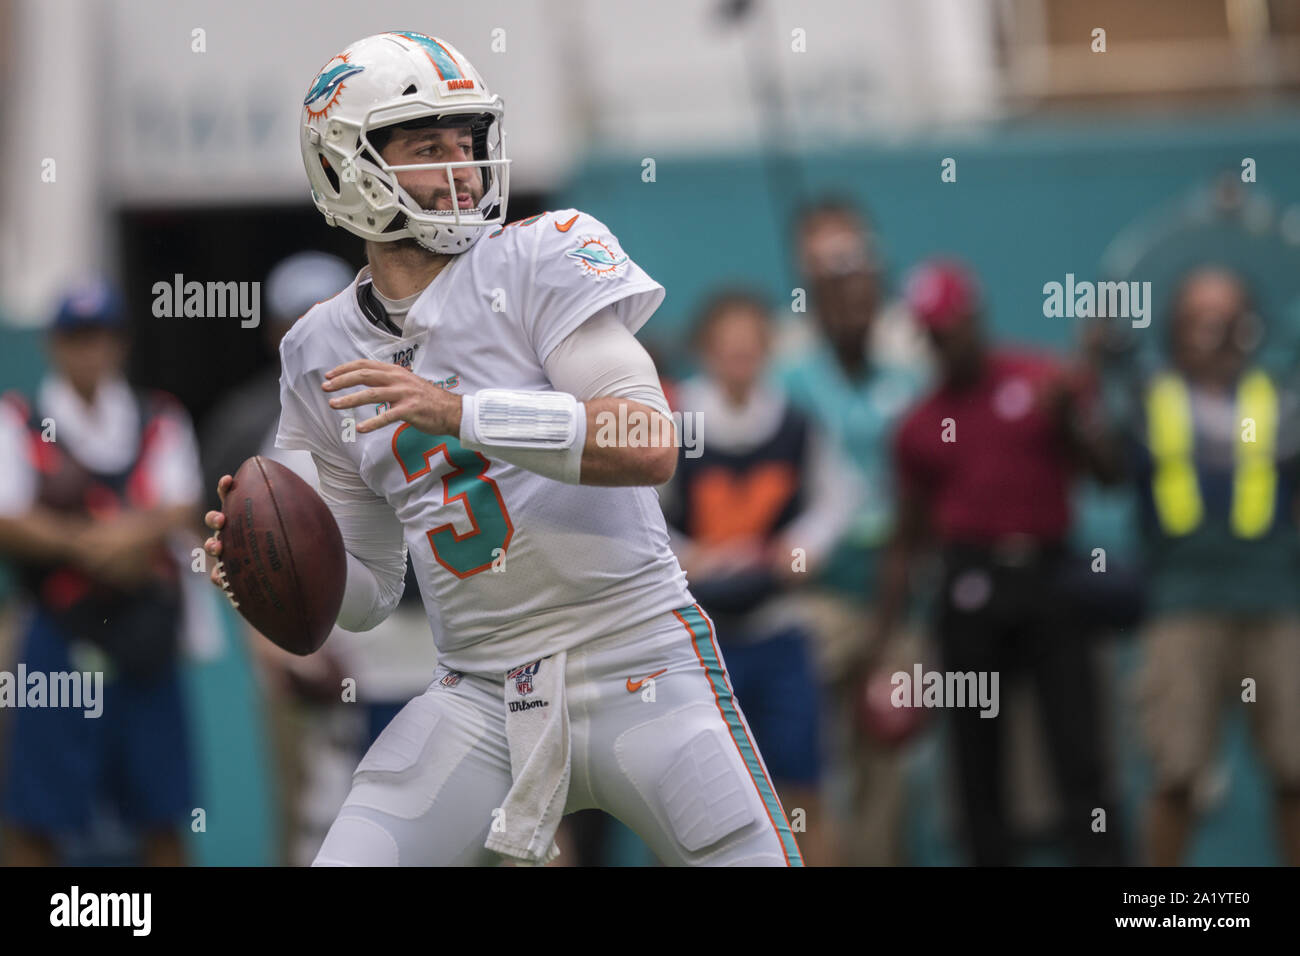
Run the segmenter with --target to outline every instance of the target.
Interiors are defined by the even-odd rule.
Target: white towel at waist
[[[504,680],[503,705],[506,709],[506,728],[513,782],[500,810],[495,815],[485,847],[523,865],[544,865],[560,853],[554,837],[566,805],[571,773],[570,728],[565,689],[566,652],[561,652],[508,671]]]

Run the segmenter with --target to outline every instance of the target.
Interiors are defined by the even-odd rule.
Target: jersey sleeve
[[[347,460],[338,448],[341,438],[333,424],[332,412],[325,394],[321,389],[322,375],[303,374],[296,372],[291,352],[287,351],[282,343],[281,355],[282,367],[279,385],[280,393],[280,415],[274,438],[275,448],[312,452],[340,467],[348,467]]]
[[[647,405],[666,417],[671,415],[653,360],[644,347],[613,313],[612,309],[606,308],[579,326],[554,349],[544,363],[544,370],[553,387],[582,401],[608,396],[633,399]]]
[[[636,333],[660,305],[666,290],[633,261],[609,229],[595,218],[575,209],[547,213],[536,229],[531,267],[524,293],[523,324],[540,363],[544,363],[556,346],[584,321],[603,308],[610,307],[631,332]]]
[[[347,631],[366,631],[376,626],[390,614],[401,598],[405,580],[406,548],[401,523],[386,499],[368,487],[342,448],[342,436],[339,430],[340,414],[329,406],[326,394],[320,388],[324,373],[303,359],[294,337],[297,326],[281,342],[280,415],[274,438],[275,448],[311,452],[310,470],[315,472],[316,491],[337,522],[348,557],[348,569],[338,626]]]
[[[336,520],[348,555],[348,569],[343,600],[337,622],[344,630],[356,632],[370,630],[388,617],[400,601],[404,590],[407,550],[401,523],[388,502],[368,488],[354,469],[337,467],[321,455],[313,453],[312,460],[318,493]]]

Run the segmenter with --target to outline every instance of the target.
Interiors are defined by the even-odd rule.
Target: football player
[[[675,469],[674,430],[653,363],[634,335],[664,298],[664,289],[633,262],[601,221],[572,208],[506,224],[508,177],[502,105],[465,57],[443,39],[395,31],[362,39],[328,62],[313,80],[302,108],[301,147],[314,202],[327,221],[365,239],[368,262],[348,289],[311,310],[282,341],[281,410],[277,446],[310,451],[320,474],[320,493],[341,528],[349,566],[339,625],[353,631],[375,627],[398,603],[409,548],[440,659],[427,690],[399,713],[357,766],[350,795],[316,857],[317,865],[541,864],[553,858],[555,829],[563,813],[598,806],[632,827],[666,864],[800,865],[799,851],[728,679],[710,620],[694,603],[672,551],[654,491]],[[209,551],[219,557],[222,514],[209,511]]]

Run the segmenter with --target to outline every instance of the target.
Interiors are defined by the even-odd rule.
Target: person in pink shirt
[[[899,494],[899,520],[887,553],[882,583],[881,628],[892,627],[905,604],[909,569],[927,538],[939,547],[944,562],[935,626],[944,674],[974,674],[996,691],[1023,673],[1033,679],[1051,766],[1063,805],[1062,840],[1077,863],[1106,864],[1121,860],[1114,801],[1104,781],[1097,683],[1086,634],[1064,583],[1073,563],[1086,560],[1067,552],[1071,484],[1083,470],[1111,482],[1121,475],[1117,455],[1087,414],[1086,381],[1050,355],[989,345],[983,329],[981,296],[975,277],[958,262],[936,261],[923,264],[911,275],[906,292],[914,315],[926,330],[939,363],[940,381],[935,389],[906,415],[895,436],[894,451]],[[1004,865],[1015,861],[1015,840],[1008,821],[1003,782],[1004,733],[998,705],[976,706],[948,703],[962,814],[971,858],[976,865]],[[1098,807],[1111,817],[1100,833],[1095,825]]]

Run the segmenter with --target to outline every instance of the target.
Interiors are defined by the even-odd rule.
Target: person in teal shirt
[[[875,556],[890,531],[892,509],[888,452],[892,429],[927,386],[929,368],[923,341],[908,318],[885,304],[875,239],[863,217],[851,206],[830,200],[810,209],[802,220],[799,237],[800,262],[813,308],[813,329],[805,329],[805,339],[776,364],[773,373],[792,401],[823,427],[856,469],[861,483],[859,512],[846,529],[837,553],[821,577],[822,584],[856,600],[868,599],[873,589]]]
[[[918,396],[925,380],[918,370],[884,363],[867,356],[855,374],[847,371],[828,343],[818,343],[797,359],[780,368],[780,382],[794,404],[816,419],[835,441],[860,478],[860,505],[820,579],[821,584],[851,597],[868,598],[874,591],[876,555],[890,532],[892,520],[891,471],[889,465],[889,439],[897,422]]]
[[[893,516],[889,451],[893,429],[927,386],[928,364],[924,341],[907,317],[884,303],[882,272],[875,237],[863,215],[853,206],[833,199],[806,209],[799,224],[798,251],[813,321],[792,329],[772,372],[792,403],[811,417],[835,443],[856,474],[858,507],[817,579],[816,597],[809,600],[809,613],[818,644],[821,672],[846,751],[836,763],[844,769],[836,830],[845,836],[842,862],[851,865],[901,864],[902,760],[892,745],[901,736],[894,720],[873,721],[858,709],[866,671],[885,673],[893,663],[916,659],[916,634],[887,635],[887,646],[867,646],[877,558],[891,530]]]

